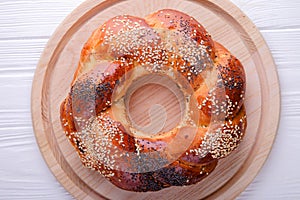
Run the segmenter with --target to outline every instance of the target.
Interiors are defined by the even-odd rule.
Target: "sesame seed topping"
[[[203,28],[200,24],[189,28],[190,23],[195,23],[194,18],[176,19],[166,13],[164,21],[157,22],[157,27],[174,26],[179,23],[177,29],[158,28],[144,25],[144,20],[133,20],[131,16],[116,17],[107,24],[103,25],[97,33],[102,35],[98,45],[92,47],[88,55],[91,62],[81,61],[80,65],[93,71],[94,67],[104,61],[118,63],[118,70],[112,71],[86,73],[72,85],[70,95],[72,99],[72,112],[67,113],[74,121],[62,117],[62,125],[68,138],[77,149],[83,163],[87,167],[100,172],[104,176],[110,179],[116,175],[118,183],[124,180],[116,171],[128,172],[131,164],[135,170],[150,167],[144,165],[144,160],[153,158],[145,157],[144,151],[158,152],[157,149],[163,146],[161,141],[155,143],[150,141],[146,148],[141,140],[133,137],[125,131],[123,126],[111,116],[110,109],[114,102],[111,98],[115,85],[121,84],[118,78],[113,79],[115,74],[124,73],[136,66],[143,66],[148,72],[159,73],[164,73],[170,69],[175,69],[183,75],[195,91],[205,84],[208,88],[207,95],[196,105],[201,112],[207,109],[212,118],[211,123],[216,126],[212,128],[206,124],[198,124],[192,120],[190,124],[209,130],[199,140],[198,146],[189,149],[182,154],[188,156],[193,155],[203,158],[209,154],[216,159],[225,157],[238,146],[243,137],[246,124],[246,117],[237,118],[237,113],[243,106],[243,101],[245,97],[245,92],[235,93],[235,89],[244,88],[240,78],[224,76],[228,71],[220,75],[218,72],[227,66],[216,66],[211,58],[213,46],[207,46],[208,42],[206,38],[200,38],[198,28]],[[153,160],[154,165],[161,163],[165,164],[168,160],[159,153]],[[196,172],[203,176],[209,174],[208,167],[202,167],[200,172]],[[188,185],[194,180],[186,176],[183,182]],[[205,36],[210,37],[206,32]],[[160,14],[165,13],[160,10]],[[190,111],[190,115],[195,114]]]

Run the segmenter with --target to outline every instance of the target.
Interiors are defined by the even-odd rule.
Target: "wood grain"
[[[65,17],[84,0],[70,0],[66,1],[54,0],[1,0],[0,5],[0,91],[2,95],[0,99],[0,157],[2,161],[0,165],[0,199],[36,199],[40,200],[61,199],[73,199],[69,193],[55,179],[41,156],[35,139],[30,116],[30,104],[31,86],[35,68],[41,54],[50,36]],[[299,150],[300,114],[299,110],[300,104],[299,75],[300,76],[298,49],[300,44],[300,5],[300,1],[288,0],[277,0],[273,1],[263,0],[232,0],[257,26],[267,42],[276,63],[280,80],[282,103],[281,117],[279,130],[270,155],[266,163],[256,178],[237,199],[299,199],[300,195],[300,174],[297,167],[300,163]]]
[[[131,3],[114,1],[98,3],[88,1],[83,4],[68,17],[54,34],[44,51],[38,66],[33,84],[32,105],[32,113],[35,131],[40,148],[49,167],[65,188],[77,198],[81,199],[90,197],[94,198],[125,199],[137,199],[141,198],[152,199],[160,197],[165,198],[217,198],[232,198],[237,196],[253,179],[264,162],[269,152],[276,133],[279,114],[279,86],[274,63],[267,47],[258,31],[247,17],[228,1],[199,1],[186,2],[154,1],[148,5],[136,0],[134,9]],[[164,7],[179,8],[193,16],[205,26],[215,39],[223,44],[233,52],[242,62],[245,66],[248,80],[246,102],[249,124],[246,137],[239,150],[226,159],[222,160],[216,170],[204,181],[197,185],[183,188],[169,189],[154,193],[146,193],[140,194],[121,190],[113,186],[96,173],[83,168],[73,149],[69,144],[63,133],[59,123],[59,111],[58,106],[66,94],[76,65],[81,47],[90,33],[106,19],[118,14],[127,13],[140,16]],[[273,100],[273,109],[261,105],[262,101],[267,104]]]

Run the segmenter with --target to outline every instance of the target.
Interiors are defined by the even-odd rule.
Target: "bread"
[[[125,15],[110,19],[94,31],[82,49],[79,63],[72,82],[70,92],[60,106],[61,122],[64,131],[80,157],[82,162],[85,166],[98,171],[112,183],[122,189],[139,192],[156,191],[172,186],[181,186],[195,184],[207,177],[216,167],[219,159],[224,158],[237,148],[245,133],[247,123],[244,102],[246,83],[245,74],[242,64],[224,47],[212,39],[203,26],[190,16],[176,10],[164,9],[151,14],[144,18]],[[182,90],[183,97],[190,100],[182,101],[185,111],[181,122],[171,129],[148,137],[130,123],[124,111],[126,106],[123,99],[129,92],[131,86],[142,81],[141,77],[153,76],[160,76],[157,80],[170,79]]]

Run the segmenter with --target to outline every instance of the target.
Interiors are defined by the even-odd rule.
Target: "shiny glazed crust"
[[[247,124],[244,104],[245,84],[245,74],[242,64],[225,48],[220,44],[212,40],[211,36],[207,33],[204,27],[193,18],[176,10],[165,9],[149,15],[144,19],[131,16],[119,16],[111,19],[95,30],[82,49],[80,60],[72,82],[70,92],[61,105],[60,109],[62,126],[68,138],[77,151],[84,165],[98,171],[115,185],[126,190],[142,192],[160,190],[167,187],[189,185],[197,183],[210,174],[217,167],[218,160],[226,156],[236,149],[243,137]],[[147,172],[139,173],[119,170],[113,166],[117,159],[114,154],[117,152],[144,153],[160,150],[167,146],[169,141],[177,134],[175,129],[159,138],[136,138],[127,132],[121,123],[115,120],[111,112],[111,102],[112,94],[121,77],[138,65],[145,66],[150,64],[171,67],[180,73],[189,83],[194,91],[194,97],[198,100],[199,122],[199,127],[193,141],[188,149],[175,161],[159,169]],[[192,41],[193,48],[187,50],[197,53],[197,48],[207,52],[207,60],[212,61],[212,67],[195,66],[190,60],[180,53],[183,44],[178,45],[177,38],[188,38],[187,42]],[[164,50],[160,47],[170,35],[175,38],[171,43],[178,53],[174,56],[172,52]],[[130,48],[126,46],[128,41],[136,39],[136,35],[141,33],[139,42],[131,43]],[[100,141],[96,132],[102,132],[106,142]],[[83,133],[91,135],[88,144],[83,137]],[[130,166],[135,161],[131,160],[124,164],[125,168]],[[88,131],[82,128],[87,123],[91,125]],[[99,147],[91,150],[91,146],[98,142]],[[210,81],[215,83],[212,88],[208,86]],[[205,61],[201,64],[205,66],[210,64]],[[115,149],[111,148],[112,143]],[[216,73],[216,76],[210,75]]]

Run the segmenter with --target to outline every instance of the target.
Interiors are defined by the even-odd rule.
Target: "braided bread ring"
[[[77,151],[84,165],[98,171],[115,185],[126,190],[143,192],[148,191],[156,191],[168,187],[194,184],[200,181],[213,171],[217,164],[219,159],[225,157],[234,150],[242,139],[246,128],[246,114],[244,106],[245,80],[245,74],[242,64],[225,48],[211,38],[202,25],[188,15],[175,10],[165,9],[149,15],[144,19],[131,16],[118,16],[109,20],[97,29],[93,33],[82,49],[80,60],[72,82],[70,92],[61,105],[61,123],[68,138]],[[189,120],[197,124],[183,127],[179,126],[151,137],[145,137],[131,133],[131,129],[122,120],[118,120],[114,115],[114,96],[120,97],[120,92],[126,92],[130,90],[130,84],[125,87],[120,86],[124,76],[145,77],[155,73],[180,82],[179,87],[184,91],[183,96],[192,98],[185,106],[187,111],[197,110],[195,116],[190,116]],[[182,141],[184,147],[178,153],[175,145]],[[148,163],[141,170],[141,160]],[[152,155],[143,159],[140,155]]]

